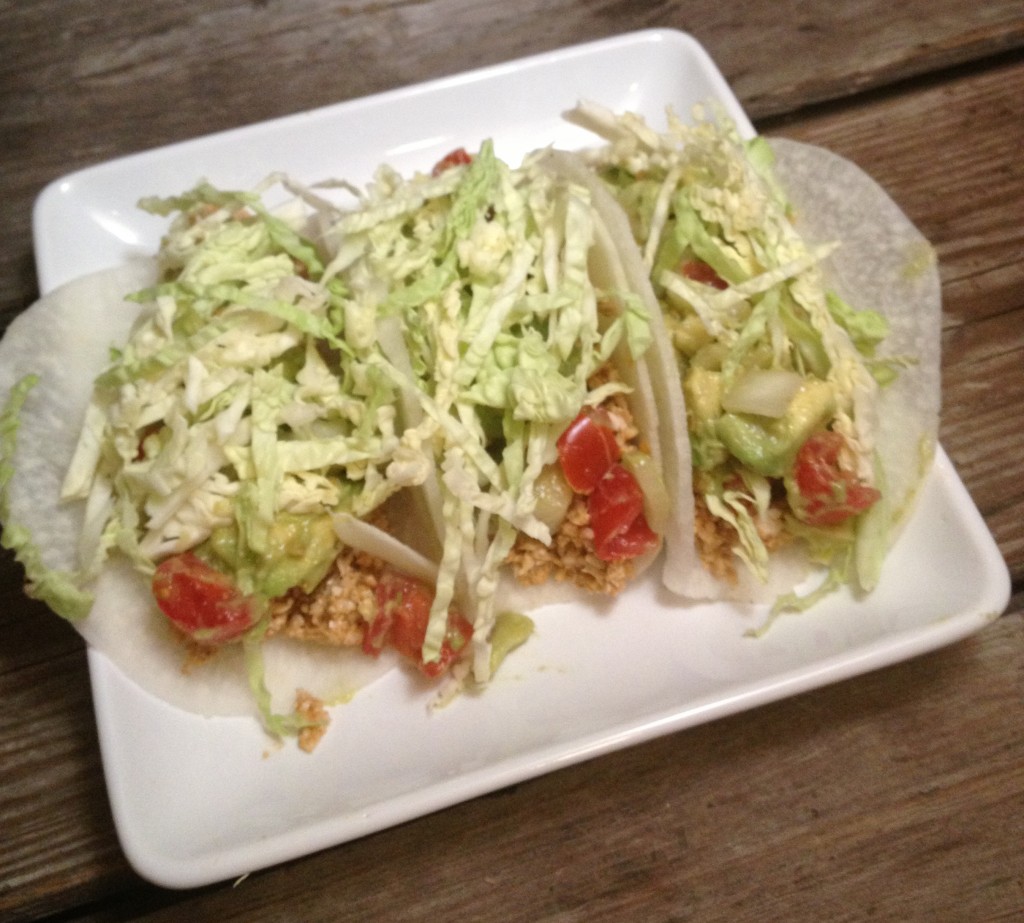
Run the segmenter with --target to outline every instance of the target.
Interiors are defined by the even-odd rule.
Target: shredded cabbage
[[[284,210],[291,223],[265,209],[258,193],[228,193],[203,184],[183,196],[141,203],[160,215],[179,211],[160,249],[161,283],[135,297],[151,305],[138,328],[98,379],[81,438],[65,482],[66,499],[106,498],[101,510],[90,519],[91,538],[117,536],[116,544],[137,547],[140,563],[198,547],[219,527],[234,524],[248,550],[258,555],[266,550],[266,535],[278,514],[354,511],[364,515],[399,489],[422,480],[423,472],[391,465],[403,443],[395,418],[396,389],[378,367],[385,359],[359,330],[353,339],[344,325],[344,295],[340,282],[320,280],[325,265],[314,243],[301,235],[300,220],[309,216]],[[104,556],[114,541],[88,544]]]

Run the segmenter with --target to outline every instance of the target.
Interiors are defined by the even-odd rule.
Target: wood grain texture
[[[713,4],[703,0],[641,4],[571,0],[494,4],[483,0],[331,3],[316,0],[95,5],[84,0],[0,1],[0,309],[5,320],[36,297],[29,230],[31,202],[46,181],[109,157],[566,44],[651,25],[691,30],[708,48],[761,128],[826,145],[856,160],[881,181],[937,246],[944,288],[943,442],[1009,562],[1016,590],[1007,615],[967,642],[895,667],[589,762],[228,885],[176,894],[141,883],[120,854],[105,794],[82,644],[73,630],[21,596],[19,571],[0,554],[0,919],[125,920],[434,920],[441,916],[476,920],[925,921],[1009,921],[1024,914],[1024,525],[1024,374],[1024,59],[1024,22],[1018,2],[902,4],[797,2]]]
[[[0,826],[4,848],[0,852],[0,919],[8,919],[7,914],[28,918],[57,906],[72,906],[104,895],[130,877],[114,836],[104,788],[84,654],[78,651],[40,664],[0,674],[0,785]]]

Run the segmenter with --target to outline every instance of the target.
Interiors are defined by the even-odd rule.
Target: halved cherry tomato
[[[588,494],[595,488],[621,456],[621,449],[611,428],[597,421],[593,414],[583,411],[558,438],[556,445],[563,473],[570,486],[578,493]]]
[[[377,613],[364,634],[363,651],[377,656],[387,644],[415,663],[426,676],[437,677],[449,668],[472,635],[472,625],[457,612],[450,613],[445,637],[437,661],[423,662],[422,649],[434,594],[433,589],[424,582],[395,571],[386,571],[382,576],[376,589]]]
[[[838,465],[839,456],[846,444],[843,435],[832,431],[821,431],[808,438],[797,453],[793,471],[793,479],[799,494],[793,506],[798,517],[809,524],[820,526],[837,525],[865,511],[881,498],[881,493]]]
[[[728,287],[728,283],[707,263],[698,259],[690,259],[682,262],[678,268],[678,273],[688,279],[723,290]]]
[[[152,591],[159,608],[177,628],[196,641],[207,644],[221,644],[237,639],[254,625],[254,609],[252,600],[240,592],[231,579],[190,552],[168,557],[158,565],[152,581]]]
[[[435,164],[432,170],[432,176],[436,177],[440,175],[448,169],[455,166],[466,165],[472,162],[472,158],[465,149],[460,147],[450,152]]]
[[[659,537],[650,528],[643,513],[643,494],[635,477],[622,464],[614,464],[588,497],[588,510],[594,537],[595,552],[600,559],[610,561],[632,558],[644,553],[657,545]]]

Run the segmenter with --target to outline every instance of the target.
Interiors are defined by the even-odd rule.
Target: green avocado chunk
[[[722,373],[693,365],[688,371],[683,383],[683,387],[687,410],[691,417],[691,428],[696,429],[699,424],[713,421],[721,415]]]
[[[740,462],[756,472],[768,477],[780,477],[786,473],[801,445],[817,429],[825,425],[835,412],[835,398],[832,386],[826,382],[808,378],[794,396],[784,416],[775,420],[749,414],[725,413],[716,421],[716,434],[725,446]]]
[[[266,555],[240,554],[237,529],[229,526],[221,527],[213,531],[207,545],[210,554],[228,567],[236,575],[244,572],[252,576],[254,592],[270,600],[297,586],[308,592],[312,591],[325,575],[336,556],[339,543],[329,514],[281,514],[275,521],[268,534]]]
[[[527,641],[533,632],[534,628],[534,621],[524,614],[510,611],[503,611],[497,615],[491,637],[491,647],[490,670],[493,674],[508,655],[515,649]]]

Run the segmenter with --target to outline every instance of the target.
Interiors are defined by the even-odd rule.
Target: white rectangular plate
[[[461,697],[443,711],[428,712],[429,693],[402,672],[388,674],[332,713],[331,730],[313,755],[271,746],[255,722],[240,718],[204,719],[170,707],[142,692],[95,651],[89,660],[104,766],[114,818],[126,856],[141,875],[166,887],[190,887],[223,880],[360,836],[572,763],[908,658],[963,638],[999,616],[1009,599],[1009,576],[994,541],[944,453],[940,451],[914,517],[889,558],[878,590],[864,601],[839,594],[803,615],[783,618],[760,640],[744,635],[765,616],[763,609],[718,605],[680,606],[659,589],[654,578],[640,582],[602,613],[582,605],[562,605],[537,612],[537,635],[510,659],[485,695]],[[364,183],[382,160],[405,172],[428,167],[450,149],[494,138],[498,154],[511,162],[540,145],[580,146],[591,139],[559,118],[581,98],[640,112],[660,125],[667,103],[684,115],[694,103],[717,99],[748,134],[753,128],[705,51],[689,35],[656,29],[567,49],[130,156],[78,172],[50,184],[37,201],[34,219],[36,256],[42,289],[155,249],[165,223],[136,209],[140,196],[181,192],[202,177],[227,188],[245,188],[280,169],[309,182],[333,176]]]

